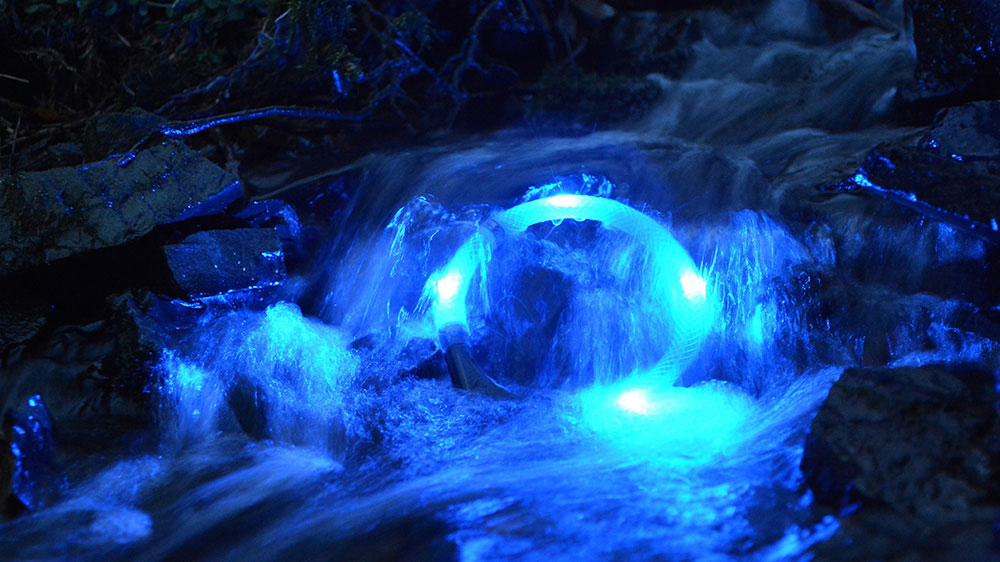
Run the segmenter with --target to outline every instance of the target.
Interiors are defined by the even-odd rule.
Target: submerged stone
[[[9,451],[13,459],[13,471],[11,477],[11,494],[28,509],[37,508],[45,499],[44,486],[53,478],[55,471],[55,448],[53,438],[53,424],[47,408],[39,394],[28,398],[20,407],[5,414],[3,422],[3,428],[9,439]]]
[[[132,160],[124,164],[111,159],[77,168],[59,168],[0,179],[0,276],[33,266],[44,264],[91,250],[116,246],[149,233],[157,225],[217,212],[240,195],[239,182],[232,176],[196,152],[175,141],[169,141],[138,152]]]
[[[220,294],[232,291],[280,285],[284,281],[286,272],[279,236],[275,229],[237,229],[228,230],[202,231],[189,236],[178,244],[164,246],[167,262],[175,280],[180,288],[191,296],[200,297]]]
[[[807,437],[801,465],[805,481],[819,503],[848,512],[858,508],[836,540],[822,548],[851,547],[851,551],[840,555],[852,559],[887,559],[902,551],[914,552],[930,537],[941,538],[941,529],[985,529],[986,544],[964,544],[946,536],[947,544],[930,544],[934,549],[968,549],[971,554],[989,549],[989,530],[1000,512],[1000,430],[994,374],[973,368],[929,366],[888,369],[846,369],[819,411]]]

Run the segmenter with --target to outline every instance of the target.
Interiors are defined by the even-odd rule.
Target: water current
[[[914,62],[907,34],[872,28],[840,43],[825,38],[811,1],[777,0],[753,23],[706,11],[693,65],[682,78],[655,77],[665,95],[648,116],[619,129],[567,136],[517,130],[366,157],[357,186],[332,213],[314,262],[295,268],[277,300],[252,306],[231,296],[203,302],[176,328],[161,365],[156,434],[111,454],[70,467],[48,505],[0,528],[2,556],[18,559],[186,560],[190,559],[751,560],[807,559],[808,547],[837,531],[838,518],[815,507],[798,469],[809,424],[838,374],[880,352],[894,365],[953,360],[995,361],[992,343],[948,323],[968,302],[913,291],[929,268],[983,255],[982,242],[949,228],[845,194],[817,200],[816,184],[849,176],[872,145],[914,134],[885,120],[896,86],[910,78]],[[428,311],[427,280],[492,213],[557,192],[591,194],[623,201],[665,225],[698,265],[715,308],[712,326],[679,388],[635,388],[627,375],[657,362],[670,326],[645,273],[649,249],[590,220],[537,225],[498,248],[470,291],[468,304],[472,351],[480,366],[519,397],[501,401],[451,387]],[[873,313],[857,302],[879,302],[878,315],[899,320],[873,336]],[[901,9],[888,6],[887,13],[902,25]]]

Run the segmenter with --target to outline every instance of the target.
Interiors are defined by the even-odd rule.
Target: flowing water
[[[913,134],[883,120],[896,85],[908,79],[914,61],[905,34],[869,29],[842,43],[823,40],[809,1],[778,0],[751,24],[716,13],[702,14],[705,38],[696,45],[696,62],[682,79],[661,78],[664,100],[640,124],[571,138],[519,131],[368,157],[357,186],[333,212],[314,265],[299,267],[277,300],[251,306],[234,298],[208,299],[177,324],[161,365],[156,434],[69,467],[46,506],[2,527],[0,552],[15,559],[509,559],[775,560],[808,558],[808,547],[837,531],[839,521],[814,505],[798,468],[809,423],[838,374],[880,352],[895,365],[953,360],[996,362],[995,343],[955,324],[973,302],[915,291],[927,271],[956,261],[984,258],[983,242],[878,203],[842,195],[816,202],[815,184],[844,177],[876,143]],[[628,374],[656,363],[669,328],[643,269],[648,249],[591,221],[538,225],[498,248],[468,296],[473,350],[480,365],[518,395],[516,400],[497,400],[451,388],[437,346],[424,285],[490,213],[539,197],[568,191],[623,200],[667,226],[702,270],[714,308],[713,327],[678,388],[637,387]],[[814,221],[801,210],[813,204],[824,212]],[[901,22],[898,6],[887,12]]]

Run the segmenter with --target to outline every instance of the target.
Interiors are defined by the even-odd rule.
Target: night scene
[[[970,0],[0,0],[0,561],[339,561],[990,562],[1000,552],[1000,1]]]

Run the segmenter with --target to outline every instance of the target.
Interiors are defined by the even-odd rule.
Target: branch
[[[306,108],[294,106],[274,106],[258,108],[187,121],[171,121],[162,125],[155,131],[142,138],[127,152],[119,156],[118,165],[125,166],[136,156],[136,151],[148,142],[150,138],[158,134],[171,138],[179,138],[193,135],[215,127],[229,124],[256,121],[262,119],[277,117],[289,117],[297,119],[314,119],[337,122],[360,122],[371,115],[380,102],[389,96],[390,91],[395,89],[394,85],[383,90],[364,108],[357,112],[337,112],[314,108]]]

